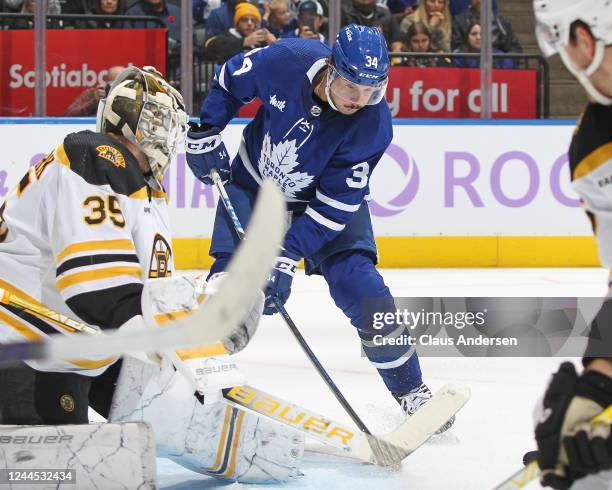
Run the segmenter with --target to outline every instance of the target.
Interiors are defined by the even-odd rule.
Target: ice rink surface
[[[386,470],[332,455],[322,446],[307,440],[302,477],[282,486],[228,484],[188,471],[163,458],[157,458],[160,488],[180,490],[220,488],[261,489],[266,488],[380,490],[489,490],[520,467],[523,453],[534,448],[532,433],[532,409],[549,376],[559,366],[560,358],[421,358],[424,380],[433,391],[449,382],[463,383],[472,390],[472,399],[460,413],[453,430],[426,444],[404,461],[400,469]],[[321,277],[305,277],[302,272],[296,278],[287,309],[317,355],[360,416],[375,434],[393,430],[402,420],[400,408],[388,393],[374,368],[361,356],[356,332],[329,296],[326,284]],[[394,296],[602,296],[607,292],[607,270],[587,269],[435,269],[382,270],[384,277]],[[311,366],[279,316],[264,317],[255,337],[247,349],[235,357],[248,378],[250,384],[343,422],[352,423]],[[537,483],[525,488],[541,488]]]

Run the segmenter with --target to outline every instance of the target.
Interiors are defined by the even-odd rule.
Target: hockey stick
[[[284,201],[274,183],[265,181],[256,204],[253,217],[253,226],[228,267],[228,274],[217,292],[199,309],[192,314],[167,326],[156,328],[148,328],[136,331],[126,331],[105,330],[106,335],[92,342],[89,336],[76,333],[69,335],[53,335],[41,342],[22,342],[0,345],[0,363],[22,360],[37,360],[70,359],[75,357],[112,356],[131,351],[156,351],[171,348],[181,348],[212,344],[226,338],[247,314],[275,261],[283,237],[285,209]],[[241,298],[237,303],[234,298]],[[4,300],[9,300],[4,294]]]
[[[277,298],[272,298],[274,305],[279,312],[295,338],[304,352],[328,387],[341,405],[362,432],[369,435],[373,434],[353,409],[340,390],[329,375],[316,356],[289,315],[284,306]],[[240,240],[244,238],[245,232],[236,213],[222,181],[217,171],[214,168],[210,174],[219,192],[223,205],[232,221],[236,233]]]
[[[390,433],[374,436],[357,431],[317,413],[284,400],[251,386],[240,386],[222,390],[225,400],[233,406],[254,412],[307,435],[325,444],[339,449],[344,455],[384,466],[399,464],[402,460],[420,447],[454,415],[463,407],[470,397],[469,390],[448,384],[434,394],[432,398],[397,428]]]
[[[514,490],[523,488],[537,478],[540,472],[538,461],[539,460],[535,459],[528,464],[516,472],[492,490]],[[591,420],[591,424],[595,424],[601,422],[612,424],[612,405],[611,405]]]
[[[251,411],[304,434],[325,444],[339,449],[344,456],[352,457],[373,464],[377,460],[368,440],[368,436],[332,419],[248,385],[221,389],[224,398],[227,403],[241,410]],[[396,464],[418,448],[467,402],[470,393],[460,388],[447,385],[438,392],[419,411],[419,416],[410,417],[399,427],[389,434],[377,436],[371,441],[388,452],[384,461],[385,465]],[[104,332],[45,307],[16,296],[4,290],[0,290],[1,303],[36,316],[61,328],[73,332],[81,332],[89,335],[102,336]],[[192,382],[192,377],[186,374],[186,380]],[[194,385],[195,394],[199,389]],[[396,446],[402,449],[397,451]]]

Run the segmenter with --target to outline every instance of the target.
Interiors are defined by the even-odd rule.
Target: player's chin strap
[[[575,76],[582,85],[592,100],[597,103],[603,105],[608,106],[612,105],[612,98],[604,95],[595,87],[589,78],[598,70],[602,63],[604,58],[606,45],[601,39],[597,41],[593,60],[589,66],[585,69],[578,69],[571,60],[565,48],[560,49],[559,53],[568,70]]]

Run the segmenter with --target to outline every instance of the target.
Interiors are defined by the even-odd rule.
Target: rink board
[[[395,120],[393,143],[382,158],[372,176],[370,184],[370,206],[383,267],[532,267],[595,266],[599,264],[590,226],[569,183],[567,151],[574,126],[572,121],[521,121]],[[208,252],[217,196],[214,189],[195,180],[186,164],[182,148],[166,179],[174,235],[175,259],[178,268],[207,268],[211,263]],[[69,132],[94,128],[93,118],[0,118],[0,140],[5,148],[0,163],[0,199],[16,184],[28,167],[53,148]],[[245,121],[237,120],[224,130],[224,139],[231,154],[237,151]]]

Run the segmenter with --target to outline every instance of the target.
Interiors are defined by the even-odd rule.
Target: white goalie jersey
[[[174,269],[166,195],[148,187],[135,157],[111,136],[87,131],[69,134],[62,144],[28,171],[0,208],[0,287],[17,296],[36,304],[42,304],[56,311],[102,329],[117,328],[143,313],[141,301],[144,284],[150,278],[169,277]],[[0,342],[37,341],[55,333],[72,334],[66,327],[5,304],[0,304]],[[29,362],[34,369],[54,371],[76,371],[93,376],[98,375],[114,362],[115,358],[80,359],[75,352],[75,358],[53,363]]]

